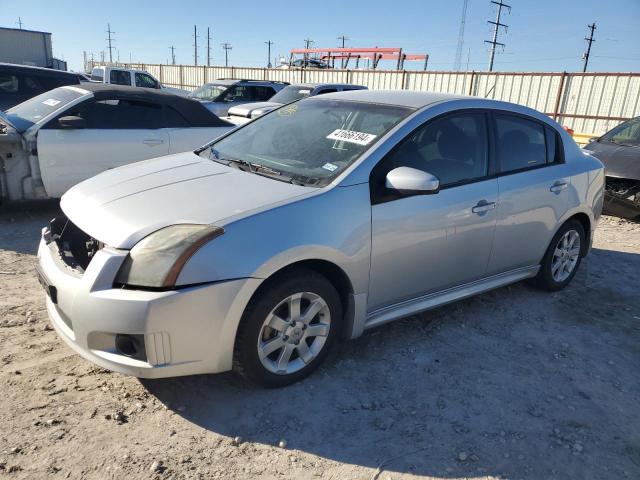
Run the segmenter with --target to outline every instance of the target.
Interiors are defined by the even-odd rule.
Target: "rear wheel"
[[[551,291],[556,291],[561,289],[568,285],[576,273],[580,264],[583,252],[586,245],[586,236],[582,224],[576,220],[569,220],[561,227],[552,240],[544,257],[538,274],[534,280],[535,285],[539,288]]]
[[[270,281],[250,303],[245,312],[237,336],[233,368],[252,382],[268,387],[283,386],[300,380],[310,374],[323,360],[337,337],[342,319],[342,306],[338,293],[326,278],[312,271],[302,270],[286,274]]]

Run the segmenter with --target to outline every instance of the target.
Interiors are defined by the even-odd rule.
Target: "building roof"
[[[159,90],[147,88],[113,85],[96,82],[88,82],[75,87],[91,92],[96,100],[107,100],[113,98],[113,95],[118,95],[119,98],[133,100],[144,101],[148,101],[169,106],[178,112],[194,126],[205,127],[210,127],[228,125],[228,123],[222,120],[206,108],[201,102],[185,97]]]
[[[0,30],[7,30],[21,32],[35,33],[42,34],[51,35],[51,32],[38,31],[32,30],[15,28],[7,27],[0,27]]]
[[[467,97],[457,95],[400,90],[351,90],[349,91],[325,94],[321,96],[310,98],[333,99],[348,100],[375,103],[409,107],[418,109],[428,105],[448,100],[462,99]]]

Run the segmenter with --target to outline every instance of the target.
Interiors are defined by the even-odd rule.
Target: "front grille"
[[[54,242],[57,244],[60,257],[63,262],[72,269],[80,272],[84,272],[90,263],[93,257],[104,245],[83,231],[67,218],[63,216],[52,219],[50,223],[48,231],[45,237],[46,243]]]

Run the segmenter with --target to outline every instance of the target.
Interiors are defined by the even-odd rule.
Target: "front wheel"
[[[569,220],[561,227],[552,240],[545,255],[542,260],[540,270],[534,280],[535,285],[539,288],[551,291],[556,291],[561,289],[568,285],[576,273],[580,264],[583,252],[586,247],[586,237],[584,229],[581,223],[575,220]]]
[[[324,277],[312,271],[289,272],[269,282],[248,305],[238,330],[234,359],[234,368],[242,375],[253,382],[266,387],[277,387],[293,383],[309,375],[323,360],[338,335],[343,313],[340,298],[332,284]]]

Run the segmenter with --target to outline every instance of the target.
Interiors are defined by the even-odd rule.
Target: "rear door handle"
[[[550,191],[554,193],[559,194],[560,192],[568,187],[568,183],[563,181],[557,181],[550,187]]]
[[[160,139],[145,139],[147,140],[143,140],[143,144],[151,146],[159,145],[164,143],[164,140]]]
[[[483,215],[489,211],[494,209],[496,206],[495,202],[488,202],[485,200],[481,200],[478,204],[473,207],[472,208],[472,212],[477,214],[479,215]]]

